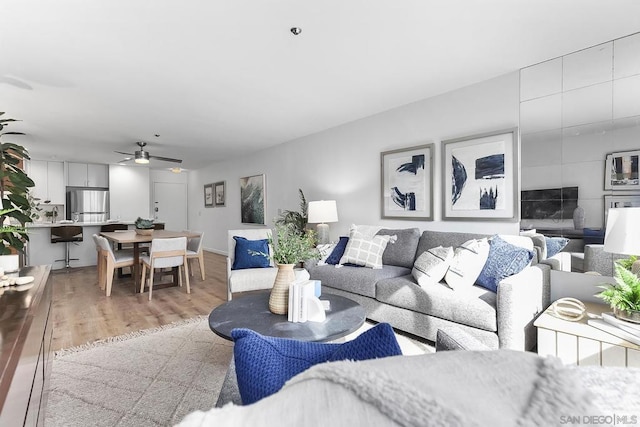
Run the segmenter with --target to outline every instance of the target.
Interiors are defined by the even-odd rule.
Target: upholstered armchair
[[[228,283],[228,300],[231,301],[233,292],[242,292],[255,290],[268,289],[272,288],[276,277],[277,270],[274,266],[273,261],[259,255],[251,255],[246,253],[247,249],[242,252],[236,253],[237,240],[243,238],[249,241],[254,241],[268,239],[272,236],[271,229],[248,229],[246,230],[228,230],[228,239],[227,273]],[[260,267],[251,267],[247,268],[247,263],[244,263],[236,262],[237,256],[245,258],[250,264],[261,265]],[[270,245],[263,246],[271,256],[272,250]]]

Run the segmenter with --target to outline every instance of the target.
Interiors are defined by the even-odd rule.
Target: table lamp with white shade
[[[640,207],[628,208],[612,208],[608,210],[604,243],[604,251],[611,253],[640,256]],[[632,267],[632,272],[637,275],[640,271],[640,260],[634,263]]]
[[[338,221],[337,206],[335,200],[330,200],[324,201],[310,201],[308,207],[308,223],[316,223],[317,225],[318,244],[326,244],[330,242],[329,229],[328,223]]]

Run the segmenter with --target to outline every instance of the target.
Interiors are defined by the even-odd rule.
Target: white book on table
[[[629,333],[622,329],[612,325],[603,320],[599,319],[590,319],[587,321],[588,325],[595,327],[601,330],[640,346],[640,338],[636,335]]]
[[[621,329],[627,332],[635,335],[640,338],[640,324],[636,324],[619,319],[611,312],[602,313],[602,317],[604,321]]]
[[[289,285],[288,300],[288,320],[289,322],[293,322],[293,291],[294,283],[293,283]]]
[[[293,286],[293,299],[292,303],[293,307],[293,312],[292,321],[295,322],[300,322],[299,317],[300,313],[299,308],[299,293],[300,287],[298,283],[294,282],[292,286]]]

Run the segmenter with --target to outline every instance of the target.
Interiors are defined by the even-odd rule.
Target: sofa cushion
[[[412,269],[416,255],[416,251],[420,237],[420,232],[418,228],[409,228],[407,229],[382,229],[377,232],[377,235],[395,235],[397,238],[395,242],[389,242],[383,254],[382,261],[384,265],[396,265]]]
[[[366,238],[362,238],[357,234],[351,235],[348,242],[343,256],[340,261],[340,264],[351,264],[368,267],[375,269],[381,269],[383,264],[382,259],[383,252],[391,240],[396,241],[395,236],[375,236],[371,239]]]
[[[392,328],[388,323],[380,323],[353,340],[340,344],[307,342],[289,339],[264,336],[248,329],[235,329],[231,332],[234,343],[234,357],[238,386],[243,404],[247,405],[255,402],[280,390],[287,380],[316,364],[330,361],[347,360],[363,360],[401,355],[401,351]]]
[[[471,287],[475,282],[480,274],[489,254],[490,247],[487,238],[481,239],[471,239],[455,249],[453,259],[445,276],[445,280],[448,286],[455,290]]]
[[[443,282],[423,288],[418,285],[412,275],[407,275],[402,277],[380,280],[376,286],[376,299],[380,302],[433,316],[476,328],[493,332],[497,332],[496,294],[482,287],[474,286],[454,291]]]
[[[449,247],[445,248],[440,246],[422,253],[416,260],[411,273],[421,287],[428,286],[439,282],[444,278],[453,258],[454,253],[453,248]]]
[[[547,258],[551,258],[562,250],[568,243],[570,239],[563,237],[545,237],[547,250]]]
[[[269,258],[261,255],[252,255],[252,252],[261,252],[267,254],[269,253],[269,246],[268,239],[253,240],[249,240],[244,237],[236,236],[232,236],[236,243],[235,244],[235,249],[234,260],[232,268],[233,270],[256,268],[263,268],[270,267],[270,262]]]
[[[455,248],[461,245],[465,242],[472,239],[479,239],[491,237],[487,234],[467,233],[449,232],[437,231],[424,231],[421,235],[416,253],[418,255],[434,247],[441,246],[446,247],[450,246]]]
[[[412,273],[411,270],[403,267],[393,266],[385,266],[381,269],[376,269],[346,266],[336,267],[331,265],[315,266],[307,266],[311,280],[320,280],[323,288],[326,286],[369,297],[375,299],[376,291],[376,284],[379,280],[393,277],[397,277]]]
[[[489,240],[490,248],[488,258],[476,282],[479,285],[496,293],[499,282],[503,279],[519,272],[529,265],[534,255],[534,251],[518,246],[514,245],[502,239],[500,236],[496,235]]]
[[[326,264],[335,265],[339,264],[340,260],[343,255],[348,242],[349,238],[345,236],[341,236],[338,242],[335,246],[330,255],[325,259]]]

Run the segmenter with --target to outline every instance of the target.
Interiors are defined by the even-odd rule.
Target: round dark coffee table
[[[238,297],[213,309],[209,316],[209,325],[212,331],[223,338],[231,340],[231,330],[235,328],[247,328],[266,336],[288,338],[303,341],[331,341],[345,336],[357,330],[365,322],[365,312],[362,306],[352,300],[341,296],[330,294],[323,294],[319,299],[330,301],[330,310],[326,310],[326,320],[322,322],[312,322],[298,323],[288,322],[286,315],[277,315],[270,312],[268,306],[270,291],[264,291]]]

